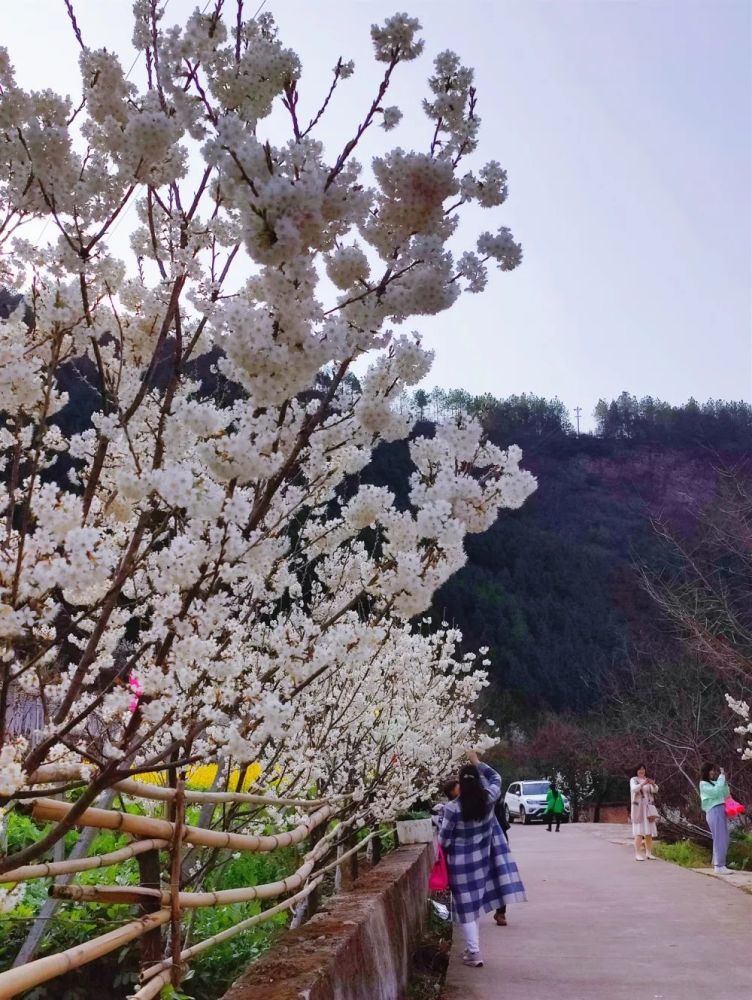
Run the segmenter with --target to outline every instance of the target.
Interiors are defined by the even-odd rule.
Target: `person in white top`
[[[632,830],[634,838],[635,858],[639,861],[656,859],[652,852],[653,838],[657,836],[656,822],[658,814],[655,804],[655,796],[658,792],[658,786],[653,779],[648,777],[645,766],[641,764],[635,769],[634,775],[630,780]]]

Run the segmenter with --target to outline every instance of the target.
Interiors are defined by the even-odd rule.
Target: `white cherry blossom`
[[[505,227],[458,248],[458,218],[467,202],[494,208],[506,198],[506,174],[496,161],[469,169],[480,131],[472,74],[452,52],[438,56],[424,107],[435,126],[427,149],[383,149],[383,130],[398,124],[402,110],[382,100],[400,63],[420,57],[419,21],[399,13],[371,31],[381,84],[357,134],[326,152],[316,133],[321,114],[306,125],[296,112],[304,70],[266,13],[237,27],[233,18],[197,11],[182,25],[169,25],[150,0],[135,0],[133,36],[150,74],[130,81],[116,55],[94,47],[80,53],[82,109],[50,91],[26,91],[15,81],[10,55],[0,51],[0,285],[21,291],[0,318],[0,439],[5,463],[0,578],[3,696],[0,700],[0,797],[8,801],[42,764],[87,763],[85,801],[137,768],[163,769],[172,761],[258,761],[272,788],[351,794],[358,819],[389,816],[442,775],[466,744],[487,745],[471,706],[488,680],[475,659],[459,656],[461,636],[444,624],[433,633],[415,620],[429,609],[434,592],[465,563],[464,536],[486,530],[502,509],[518,507],[536,486],[515,447],[503,451],[485,442],[479,425],[465,419],[408,442],[413,465],[407,508],[361,476],[378,444],[409,440],[414,420],[398,408],[400,393],[427,377],[434,353],[403,325],[416,315],[434,315],[486,286],[489,260],[510,271],[522,253]],[[11,703],[22,696],[40,705],[44,724],[31,741],[13,739]],[[113,231],[128,220],[132,256],[121,260],[113,251]],[[267,120],[275,107],[289,114],[290,136],[280,139]],[[354,65],[338,60],[333,87],[354,73]]]

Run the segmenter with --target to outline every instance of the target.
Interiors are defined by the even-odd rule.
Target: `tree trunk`
[[[315,914],[320,904],[321,898],[321,887],[320,885],[304,900],[305,908],[301,911],[300,924],[304,923]],[[309,840],[309,848],[311,851],[324,834],[324,831],[319,827],[312,831]],[[322,861],[326,860],[325,857]]]
[[[159,851],[153,850],[138,856],[138,861],[141,887],[161,889]],[[157,927],[143,935],[141,939],[141,960],[142,968],[162,961],[162,937],[161,928]],[[162,903],[157,897],[145,901],[140,907],[142,916],[161,909]]]

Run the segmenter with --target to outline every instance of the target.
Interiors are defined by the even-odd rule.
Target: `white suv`
[[[533,819],[542,819],[546,812],[546,797],[551,783],[544,780],[526,780],[511,783],[507,790],[504,800],[504,806],[506,817],[508,822],[518,819],[525,824],[529,824]],[[569,821],[570,803],[568,797],[562,794],[564,805],[563,821]]]

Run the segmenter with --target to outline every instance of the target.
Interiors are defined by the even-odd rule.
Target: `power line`
[[[133,71],[142,55],[142,51],[138,51],[127,73],[125,78],[128,79]],[[253,15],[252,20],[256,18],[263,9],[267,2],[267,0],[263,0]],[[201,12],[203,14],[204,14],[213,1],[211,0],[207,0]],[[163,9],[163,15],[166,10],[171,0],[166,0]]]
[[[131,74],[142,55],[142,51],[140,49],[136,54],[136,55],[126,75],[125,79],[128,80]],[[169,5],[170,0],[165,0],[164,6],[162,10],[163,16]],[[207,4],[205,5],[203,14],[212,0],[208,0]]]

